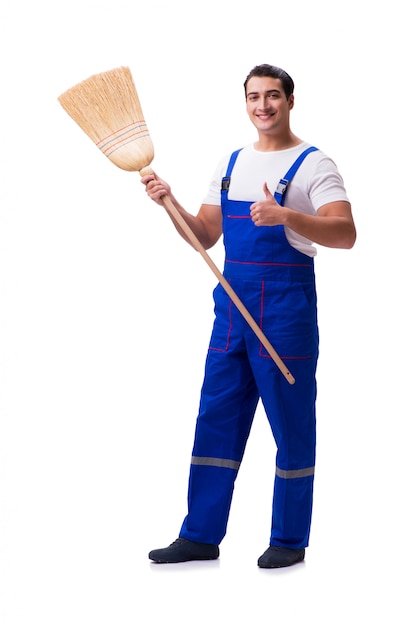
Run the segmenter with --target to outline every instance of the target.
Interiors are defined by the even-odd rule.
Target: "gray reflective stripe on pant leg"
[[[217,458],[213,457],[202,457],[192,456],[191,463],[194,465],[200,465],[220,467],[228,468],[238,470],[240,466],[240,462],[228,459]]]
[[[306,468],[298,470],[283,470],[277,467],[276,468],[276,475],[281,478],[285,479],[289,479],[305,477],[309,476],[314,475],[315,467]]]

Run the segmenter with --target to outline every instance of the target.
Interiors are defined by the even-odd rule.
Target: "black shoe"
[[[292,549],[276,546],[270,546],[259,559],[257,564],[261,568],[277,568],[290,566],[304,560],[305,553],[305,549]]]
[[[165,548],[152,550],[149,554],[149,558],[157,563],[175,563],[196,560],[213,560],[219,558],[219,547],[216,545],[203,543],[193,542],[183,538],[178,538],[169,546]]]

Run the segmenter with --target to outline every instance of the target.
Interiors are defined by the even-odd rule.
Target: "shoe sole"
[[[301,561],[296,561],[292,563],[287,564],[275,565],[262,565],[258,564],[258,568],[259,567],[262,569],[278,569],[288,567],[290,567],[299,563],[303,562],[303,560],[299,560]]]
[[[214,557],[193,557],[182,559],[177,560],[157,559],[153,559],[149,557],[154,563],[161,564],[171,564],[188,562],[193,561],[215,560],[219,557],[215,556],[212,556]]]

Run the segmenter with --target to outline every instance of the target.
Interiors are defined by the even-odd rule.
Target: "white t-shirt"
[[[296,146],[285,150],[269,152],[257,151],[252,144],[245,146],[239,154],[233,169],[228,195],[229,199],[254,202],[265,199],[263,187],[265,181],[273,195],[281,178],[283,178],[296,159],[310,145],[304,142]],[[307,214],[315,215],[320,207],[328,203],[338,201],[349,201],[342,178],[334,162],[321,151],[317,150],[307,155],[287,188],[285,206]],[[227,154],[220,161],[213,175],[207,194],[202,203],[221,206],[221,183],[226,171],[231,154]],[[311,241],[284,227],[290,245],[310,256],[316,256],[316,250]]]

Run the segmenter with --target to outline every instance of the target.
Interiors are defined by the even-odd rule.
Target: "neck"
[[[259,133],[258,141],[254,145],[255,149],[261,151],[277,151],[286,149],[297,146],[303,141],[300,139],[290,131],[288,133],[281,135],[271,135]]]

